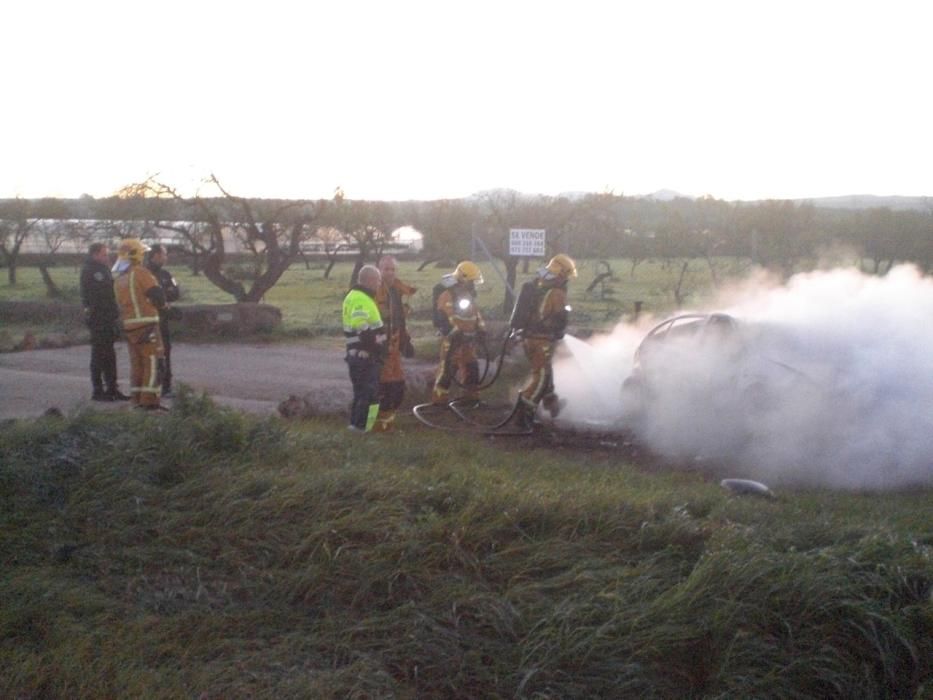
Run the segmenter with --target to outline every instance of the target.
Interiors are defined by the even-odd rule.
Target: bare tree
[[[172,235],[173,240],[177,242],[178,247],[190,258],[191,273],[195,276],[200,276],[203,256],[208,252],[211,238],[207,226],[201,222],[195,221],[165,221],[157,219],[151,223],[151,230],[157,233],[166,232]]]
[[[322,249],[327,261],[327,263],[324,273],[324,279],[329,279],[330,274],[334,266],[338,260],[338,255],[346,246],[342,232],[338,229],[332,226],[324,226],[317,229],[315,236],[322,244]]]
[[[220,194],[209,198],[201,191],[191,199],[185,199],[172,187],[152,178],[120,191],[123,196],[177,200],[178,204],[189,208],[196,226],[176,225],[163,221],[153,222],[155,227],[174,231],[182,237],[193,253],[203,259],[203,273],[215,286],[232,295],[237,302],[259,302],[300,254],[300,244],[310,236],[326,205],[323,201],[297,201],[269,204],[250,200],[230,193],[212,174],[205,182],[206,188]],[[249,289],[225,269],[228,241],[236,241],[249,256],[251,277]]]
[[[333,201],[333,206],[328,219],[332,226],[341,232],[346,248],[357,250],[351,280],[351,286],[356,283],[358,272],[367,261],[376,261],[390,241],[396,218],[392,208],[387,202],[353,201],[345,199],[343,192],[338,189]]]
[[[3,258],[3,263],[7,267],[8,283],[11,287],[17,284],[17,266],[22,245],[39,221],[38,213],[30,200],[17,198],[0,204],[0,254]]]
[[[59,299],[64,296],[59,288],[52,278],[48,268],[56,265],[56,255],[65,241],[73,241],[79,245],[88,239],[88,228],[83,221],[43,219],[35,227],[43,246],[43,253],[38,264],[38,269],[46,287],[47,297]]]
[[[790,276],[801,259],[812,254],[817,231],[814,224],[815,208],[810,204],[795,205],[793,201],[779,200],[769,200],[751,206],[741,207],[736,211],[738,224],[749,238],[751,259],[757,264],[776,272],[786,278]]]
[[[444,260],[461,260],[467,256],[470,248],[470,233],[477,218],[476,207],[470,203],[462,200],[440,200],[420,203],[411,207],[408,216],[412,226],[424,235],[425,246],[419,271],[433,262]]]
[[[511,190],[496,190],[482,195],[482,211],[485,215],[485,225],[481,227],[482,232],[488,239],[491,254],[504,261],[506,272],[506,286],[503,303],[503,314],[510,314],[514,303],[513,292],[516,286],[517,270],[521,258],[509,254],[509,229],[514,228],[540,228],[548,231],[548,247],[551,254],[566,250],[563,239],[571,229],[570,224],[577,209],[572,202],[563,198],[535,197],[524,197]]]

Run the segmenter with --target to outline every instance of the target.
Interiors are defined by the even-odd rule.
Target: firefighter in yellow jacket
[[[485,324],[476,303],[476,285],[484,283],[480,268],[472,261],[462,261],[452,273],[443,276],[440,286],[444,289],[437,296],[435,304],[435,325],[443,336],[441,344],[439,365],[436,372],[436,378],[431,402],[436,405],[444,405],[448,402],[450,387],[456,371],[464,389],[464,399],[478,399],[479,367],[476,352],[476,342],[484,340]]]
[[[559,413],[562,403],[555,392],[553,378],[552,357],[555,345],[563,338],[568,320],[567,284],[569,279],[577,276],[575,262],[566,254],[558,254],[539,270],[537,279],[526,284],[528,290],[523,289],[516,310],[523,301],[528,304],[527,318],[522,328],[523,348],[530,365],[531,376],[526,386],[521,390],[518,419],[521,426],[530,429],[533,425],[533,418],[539,402],[555,417]]]
[[[418,290],[396,277],[397,263],[395,257],[386,255],[379,260],[379,270],[382,276],[382,281],[375,295],[375,299],[386,330],[386,355],[380,371],[379,384],[379,412],[372,430],[376,432],[386,432],[393,429],[396,412],[404,398],[405,382],[401,358],[413,356],[413,350],[406,326],[408,306],[404,299],[414,294]]]
[[[163,346],[159,326],[159,310],[166,306],[164,291],[159,282],[143,264],[144,255],[149,248],[137,239],[126,239],[119,244],[118,257],[113,269],[115,275],[114,288],[129,352],[131,370],[130,383],[131,398],[135,407],[151,410],[166,410],[160,403],[160,384],[157,369],[159,359],[163,357]]]

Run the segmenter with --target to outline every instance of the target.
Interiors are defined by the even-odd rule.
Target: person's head
[[[546,282],[562,283],[577,275],[575,262],[565,254],[558,254],[551,258],[549,262],[538,271],[539,277]]]
[[[453,274],[458,283],[468,286],[472,286],[478,284],[483,284],[484,280],[480,268],[476,264],[468,260],[459,263],[455,269]]]
[[[90,245],[88,251],[89,257],[98,262],[106,265],[109,261],[109,250],[106,243],[96,242]]]
[[[149,262],[158,267],[163,267],[166,263],[168,258],[167,254],[167,250],[165,246],[160,244],[153,244],[150,249],[149,254]]]
[[[387,285],[392,285],[396,278],[397,264],[396,258],[389,255],[384,255],[379,261],[378,267],[382,277],[382,281]]]
[[[112,271],[116,273],[121,273],[127,270],[130,266],[143,264],[145,253],[150,249],[138,239],[132,238],[121,241],[118,249],[118,257]]]
[[[365,265],[359,270],[358,277],[358,285],[372,292],[376,292],[381,284],[381,274],[378,268],[373,265]]]

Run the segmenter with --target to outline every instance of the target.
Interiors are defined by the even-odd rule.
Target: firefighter
[[[570,278],[577,276],[576,265],[570,257],[564,254],[558,254],[539,270],[537,279],[525,285],[530,285],[526,299],[522,300],[526,290],[520,296],[520,301],[529,304],[527,319],[522,328],[523,347],[531,369],[531,376],[526,386],[521,390],[518,411],[518,421],[523,428],[530,429],[539,403],[554,417],[558,415],[563,403],[556,394],[553,379],[552,356],[556,342],[563,338],[568,320],[567,285]]]
[[[127,401],[131,398],[119,392],[117,381],[117,367],[114,343],[119,337],[119,326],[120,314],[115,297],[107,244],[96,242],[90,245],[87,259],[81,271],[80,282],[80,291],[86,322],[90,331],[91,349],[90,370],[94,401]]]
[[[409,297],[416,292],[416,288],[405,283],[396,276],[397,262],[393,256],[383,256],[379,262],[379,270],[383,278],[375,297],[382,320],[386,328],[386,356],[380,372],[379,403],[379,412],[372,430],[376,432],[387,432],[393,428],[396,413],[404,397],[405,383],[401,360],[402,355],[409,357],[413,356],[411,341],[406,329],[406,318],[409,306],[404,302],[405,297]]]
[[[118,258],[112,270],[117,276],[113,284],[129,352],[131,369],[131,396],[135,407],[150,410],[168,410],[160,404],[160,388],[158,378],[158,362],[163,356],[163,347],[159,326],[160,312],[166,305],[164,291],[158,281],[143,264],[145,253],[149,248],[137,239],[126,239],[119,244]]]
[[[353,390],[353,398],[350,409],[350,430],[362,431],[372,430],[378,410],[378,395],[380,370],[385,350],[386,332],[375,298],[381,283],[381,275],[377,266],[365,265],[359,271],[357,284],[353,286],[344,299],[342,309],[343,326],[346,343],[346,360]]]
[[[458,373],[464,389],[464,399],[478,399],[479,367],[476,352],[476,342],[485,340],[485,325],[476,303],[476,285],[483,283],[483,277],[479,267],[470,260],[459,263],[453,273],[445,274],[436,289],[440,289],[435,301],[435,324],[443,337],[440,350],[440,356],[431,402],[436,405],[446,405],[454,372]]]
[[[172,398],[172,382],[171,353],[172,347],[169,320],[179,320],[181,316],[181,310],[168,306],[180,298],[179,287],[174,277],[164,266],[168,258],[166,246],[159,244],[155,244],[149,249],[147,267],[158,281],[165,293],[166,307],[160,310],[160,330],[164,352],[164,356],[159,363],[159,373],[161,384],[161,396],[165,398]]]

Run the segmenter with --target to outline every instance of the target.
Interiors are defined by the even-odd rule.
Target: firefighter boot
[[[370,432],[389,432],[393,430],[395,417],[395,411],[388,411],[380,409],[373,426]]]
[[[521,430],[531,432],[534,430],[534,418],[536,411],[536,405],[528,402],[520,397],[516,417],[516,425]]]
[[[566,405],[566,400],[559,398],[556,394],[552,393],[543,397],[542,402],[544,407],[549,413],[552,418],[557,418]]]
[[[446,406],[449,399],[449,390],[436,386],[435,386],[432,393],[431,403],[436,406]]]

